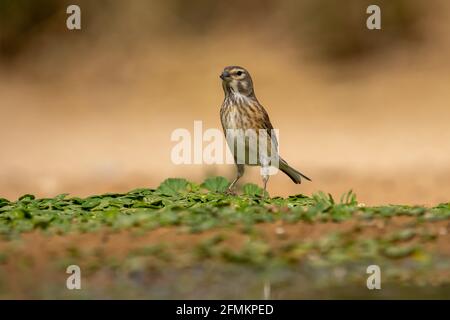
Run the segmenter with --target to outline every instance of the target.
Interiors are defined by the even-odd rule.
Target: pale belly
[[[234,110],[230,110],[222,119],[222,123],[230,150],[234,157],[236,164],[243,164],[253,166],[267,166],[270,162],[270,139],[260,139],[258,130],[255,130],[245,125],[249,123],[246,119],[242,119],[242,115],[238,112]],[[267,149],[267,142],[264,146],[260,141],[269,141],[269,148],[268,152],[258,151]]]

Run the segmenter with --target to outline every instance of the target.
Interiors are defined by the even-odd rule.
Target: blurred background
[[[173,165],[169,154],[175,143],[170,140],[171,132],[179,127],[193,130],[193,120],[203,120],[203,128],[220,128],[219,110],[223,97],[219,74],[225,65],[241,65],[249,69],[254,78],[256,95],[269,112],[274,126],[280,130],[280,153],[292,165],[312,178],[314,182],[295,185],[284,175],[273,176],[268,184],[271,196],[325,191],[337,196],[351,189],[356,192],[360,201],[367,204],[396,203],[433,205],[449,200],[450,190],[450,1],[389,0],[381,1],[286,0],[210,1],[206,0],[122,1],[0,0],[0,197],[14,199],[27,192],[42,197],[65,193],[82,196],[106,192],[122,192],[139,187],[155,187],[167,177],[184,177],[197,182],[211,175],[222,175],[232,180],[235,174],[234,165]],[[80,5],[82,30],[69,31],[66,27],[66,7],[71,4]],[[381,6],[382,30],[368,30],[366,9],[371,3]],[[250,168],[242,182],[261,183],[258,168]]]

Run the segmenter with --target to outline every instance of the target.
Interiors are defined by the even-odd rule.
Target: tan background
[[[289,163],[312,178],[313,182],[295,186],[284,174],[271,178],[268,189],[272,196],[323,190],[337,196],[353,188],[359,200],[368,204],[401,203],[433,205],[450,199],[450,18],[450,5],[445,1],[382,1],[382,31],[368,31],[365,27],[365,1],[350,1],[337,7],[337,1],[261,1],[215,3],[204,1],[131,1],[79,2],[82,9],[82,31],[65,30],[65,4],[58,1],[36,1],[51,13],[44,17],[29,17],[26,12],[30,7],[19,8],[16,15],[10,15],[11,8],[0,7],[0,11],[11,20],[3,20],[0,74],[0,196],[13,199],[26,192],[48,197],[64,192],[81,195],[156,186],[166,177],[184,177],[198,182],[210,175],[224,175],[230,179],[234,178],[234,167],[229,165],[211,166],[204,165],[176,166],[170,161],[170,133],[177,128],[193,129],[193,120],[204,120],[204,128],[220,127],[218,110],[224,97],[218,76],[224,65],[237,64],[249,69],[254,78],[256,94],[268,110],[273,124],[280,129],[281,153]],[[243,181],[260,183],[257,169],[251,168]],[[23,30],[14,20],[29,21],[27,29]]]

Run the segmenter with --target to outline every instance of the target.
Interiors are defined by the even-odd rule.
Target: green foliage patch
[[[0,235],[11,236],[36,229],[59,233],[74,231],[89,232],[105,227],[116,229],[139,227],[146,229],[152,229],[164,226],[181,226],[192,232],[199,232],[213,228],[237,225],[251,226],[258,223],[281,220],[288,223],[302,221],[309,222],[344,221],[356,216],[366,219],[404,215],[417,217],[418,221],[432,221],[450,218],[450,207],[447,203],[431,208],[416,206],[394,205],[366,207],[357,202],[355,194],[351,191],[343,195],[339,201],[335,201],[331,195],[320,192],[309,197],[301,194],[290,196],[286,198],[262,196],[264,190],[253,184],[245,184],[241,195],[230,195],[225,193],[229,184],[228,180],[223,177],[207,178],[203,183],[198,184],[182,179],[169,178],[163,181],[157,189],[139,188],[126,193],[111,193],[90,196],[85,198],[73,197],[63,194],[50,198],[37,198],[29,194],[24,195],[14,202],[0,197]]]
[[[59,268],[64,275],[68,264],[80,264],[92,289],[97,274],[102,274],[110,280],[98,286],[105,292],[99,297],[109,297],[114,286],[126,285],[129,290],[117,290],[119,297],[188,298],[196,297],[199,286],[204,289],[201,297],[235,298],[235,283],[242,283],[239,298],[260,298],[263,283],[270,282],[277,297],[298,298],[311,298],[317,288],[333,288],[336,297],[358,297],[369,294],[366,285],[366,267],[375,263],[382,268],[383,289],[390,286],[395,289],[394,297],[404,297],[403,284],[413,285],[415,289],[405,291],[413,297],[426,298],[421,289],[425,285],[433,284],[432,297],[447,297],[449,292],[447,272],[450,265],[447,246],[450,203],[443,203],[433,207],[394,205],[368,207],[358,202],[355,194],[350,191],[335,199],[332,195],[320,191],[309,196],[301,194],[293,195],[286,198],[263,195],[263,190],[255,184],[244,184],[240,196],[226,193],[230,182],[223,177],[212,177],[199,184],[182,179],[171,178],[164,181],[155,189],[141,188],[125,193],[110,193],[82,198],[63,194],[50,198],[39,198],[27,193],[14,202],[0,197],[0,235],[4,249],[0,254],[0,283],[6,279],[7,270],[18,268],[34,275],[32,239],[21,235],[27,232],[38,231],[46,234],[89,233],[72,237],[53,238],[59,245],[38,252],[46,259],[46,269]],[[60,296],[67,294],[68,290],[61,291],[60,278],[50,281]],[[41,292],[50,285],[47,281],[36,288],[35,297],[41,297]],[[0,286],[0,297],[10,297],[11,288]],[[87,297],[98,297],[99,291],[82,290]],[[80,245],[76,239],[92,239],[91,246]],[[159,285],[142,286],[142,283],[154,283],[157,277]],[[28,283],[24,277],[23,286],[28,289]],[[113,241],[106,240],[118,236]],[[389,289],[386,297],[391,297]]]

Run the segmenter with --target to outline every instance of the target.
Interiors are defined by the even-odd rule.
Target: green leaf
[[[170,196],[179,194],[179,193],[183,191],[187,191],[188,183],[189,182],[185,179],[173,178],[168,178],[160,184],[160,185],[157,189],[158,192],[162,194]]]
[[[264,190],[257,185],[252,183],[248,183],[243,186],[243,190],[244,194],[252,197],[257,196],[262,196]]]
[[[212,192],[224,192],[228,189],[229,183],[227,179],[221,176],[219,176],[215,177],[207,178],[201,185],[201,187],[208,190]]]
[[[18,201],[29,200],[30,200],[30,201],[35,199],[35,196],[31,194],[26,194],[24,195],[20,197],[19,197]]]
[[[408,241],[415,237],[416,235],[416,231],[413,229],[405,229],[395,233],[389,237],[389,240],[395,242]]]
[[[450,209],[450,202],[448,203],[441,203],[437,206],[434,208],[443,209]]]
[[[92,199],[87,199],[86,201],[82,202],[84,203],[80,206],[84,209],[90,209],[94,208],[100,204],[101,200],[97,198],[90,198]]]
[[[334,200],[329,193],[327,194],[321,191],[317,191],[319,192],[313,194],[312,197],[314,201],[317,206],[330,207],[334,205]]]
[[[416,252],[418,248],[415,246],[408,246],[404,247],[396,246],[389,246],[383,250],[383,254],[388,257],[391,258],[397,259],[398,258],[404,258],[409,256]]]
[[[353,190],[351,190],[346,193],[342,194],[342,195],[340,199],[340,203],[342,204],[351,205],[356,205],[358,204],[355,193],[354,194]]]
[[[8,200],[4,198],[0,198],[0,208],[2,207],[10,204],[9,200]]]

